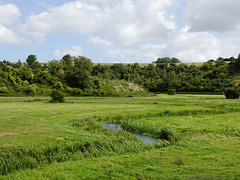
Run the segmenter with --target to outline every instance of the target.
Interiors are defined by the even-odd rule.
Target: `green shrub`
[[[233,88],[231,88],[227,89],[227,91],[225,93],[226,98],[229,99],[238,99],[240,94],[239,95],[239,91],[237,89]]]
[[[176,89],[168,89],[168,95],[175,95],[176,91]]]
[[[0,87],[0,93],[7,93],[8,92],[8,88],[4,85],[3,85],[1,86]]]
[[[66,93],[71,96],[80,96],[84,93],[83,92],[81,89],[77,88],[74,88],[68,87],[66,89]]]
[[[58,90],[52,90],[51,94],[51,98],[50,103],[64,103],[65,101],[64,96],[66,95],[64,93]]]

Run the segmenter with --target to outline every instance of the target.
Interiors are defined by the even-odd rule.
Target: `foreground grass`
[[[160,149],[153,149],[149,151],[136,154],[105,157],[86,159],[79,161],[71,161],[63,163],[57,163],[34,170],[30,170],[16,173],[5,177],[7,179],[17,178],[18,179],[44,179],[48,178],[53,179],[111,179],[109,178],[118,179],[161,179],[239,179],[240,175],[239,170],[239,141],[235,138],[227,138],[222,136],[202,135],[198,135],[189,142],[182,142],[175,146],[172,146]],[[210,139],[210,141],[204,140],[205,139]]]
[[[240,105],[239,100],[226,100],[223,96],[193,95],[179,95],[173,96],[159,95],[155,97],[121,98],[67,98],[67,102],[63,104],[50,104],[48,98],[0,98],[0,108],[5,110],[0,112],[0,138],[1,154],[7,150],[14,153],[14,149],[28,148],[33,149],[41,154],[43,150],[52,145],[61,144],[61,148],[52,156],[52,162],[41,155],[42,159],[37,165],[30,170],[23,170],[11,171],[10,175],[0,176],[0,179],[107,179],[187,179],[239,179],[240,157],[239,152],[240,136],[239,115]],[[168,143],[162,146],[152,147],[144,145],[128,133],[118,132],[113,132],[102,129],[101,124],[107,122],[120,123],[126,120],[131,125],[142,129],[152,127],[167,127],[176,131],[182,136],[177,143]],[[98,152],[93,149],[84,152],[70,149],[65,145],[74,142],[78,144],[92,143],[93,146],[98,145]],[[113,151],[102,144],[96,144],[100,139],[104,139],[120,149]],[[66,154],[65,159],[59,160],[59,153]],[[151,131],[144,130],[142,133],[153,135]],[[135,144],[134,148],[130,148],[129,144]],[[72,126],[79,123],[81,126]],[[48,155],[52,153],[44,153]]]

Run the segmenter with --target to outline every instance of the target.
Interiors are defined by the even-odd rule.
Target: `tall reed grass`
[[[58,142],[54,143],[50,143],[27,146],[9,147],[0,148],[0,174],[3,175],[22,169],[32,169],[37,167],[43,164],[49,164],[55,162],[62,162],[70,160],[79,160],[84,158],[97,157],[107,155],[117,155],[133,153],[138,153],[144,150],[154,148],[154,145],[151,145],[141,142],[129,140],[117,137],[110,137],[103,136],[93,140],[89,140],[85,142],[81,142],[68,140],[62,140]],[[163,142],[162,146],[160,145],[159,147],[164,147],[165,145]]]

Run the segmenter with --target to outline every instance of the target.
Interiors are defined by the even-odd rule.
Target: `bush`
[[[4,85],[3,85],[1,86],[0,87],[0,93],[7,93],[8,92],[8,88]]]
[[[168,89],[168,95],[175,95],[176,91],[176,89]]]
[[[27,85],[25,88],[25,94],[29,96],[33,96],[37,94],[36,93],[38,89],[38,87],[34,84],[30,84],[32,85]]]
[[[238,99],[240,94],[239,95],[239,91],[237,89],[233,88],[231,88],[227,89],[227,91],[225,93],[226,98],[229,99]]]
[[[50,103],[64,103],[65,102],[64,98],[65,94],[62,92],[58,90],[52,90],[51,94],[51,98]]]
[[[81,89],[77,88],[74,88],[68,87],[66,89],[66,93],[71,96],[80,96],[84,93],[83,92]]]

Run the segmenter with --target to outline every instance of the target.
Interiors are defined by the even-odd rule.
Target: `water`
[[[103,124],[103,128],[106,129],[110,130],[121,131],[122,129],[119,125],[115,124]]]
[[[129,132],[129,133],[133,134],[136,138],[145,142],[153,143],[157,141],[157,139],[153,137],[145,135],[139,134],[137,134]],[[103,128],[105,129],[117,131],[121,131],[122,129],[119,125],[115,124],[103,124]]]
[[[132,134],[138,139],[139,139],[145,142],[149,142],[153,143],[156,142],[157,139],[153,137],[145,135],[139,134],[134,134],[136,133]]]

